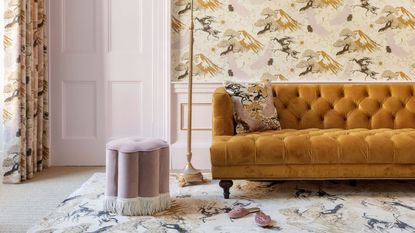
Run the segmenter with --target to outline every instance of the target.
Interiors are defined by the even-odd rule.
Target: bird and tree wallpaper
[[[398,1],[394,0],[195,0],[194,18],[195,28],[194,41],[194,80],[202,82],[219,82],[227,80],[240,81],[255,81],[263,79],[285,82],[410,82],[415,80],[415,0]],[[190,17],[190,0],[172,0],[172,81],[187,81],[189,61],[188,57]]]

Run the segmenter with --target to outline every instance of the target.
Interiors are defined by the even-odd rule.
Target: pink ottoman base
[[[107,179],[104,203],[104,210],[127,216],[144,215],[151,215],[155,213],[166,209],[170,207],[169,181],[169,148],[167,143],[158,139],[127,138],[112,141],[107,144],[106,161],[106,175]]]

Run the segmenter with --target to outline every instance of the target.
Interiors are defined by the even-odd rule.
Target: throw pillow
[[[234,118],[236,122],[236,133],[238,134],[256,131],[273,130],[280,130],[281,128],[276,108],[273,103],[273,99],[271,83],[268,81],[264,81],[257,83],[249,83],[245,85],[239,83],[229,82],[225,82],[225,89],[232,99],[234,107]]]

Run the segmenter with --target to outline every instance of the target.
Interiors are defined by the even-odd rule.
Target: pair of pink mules
[[[240,218],[252,213],[255,213],[255,222],[258,226],[263,227],[267,227],[271,226],[271,223],[272,221],[269,215],[267,215],[264,213],[258,208],[250,208],[236,207],[228,213],[228,216],[233,219],[235,219]]]

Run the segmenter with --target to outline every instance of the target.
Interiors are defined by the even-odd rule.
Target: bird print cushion
[[[273,103],[273,97],[271,83],[268,81],[264,81],[257,83],[251,83],[244,85],[239,83],[229,82],[225,82],[225,91],[231,96],[234,108],[234,117],[236,124],[236,133],[238,134],[256,131],[273,130],[280,130],[281,128],[276,108]]]

